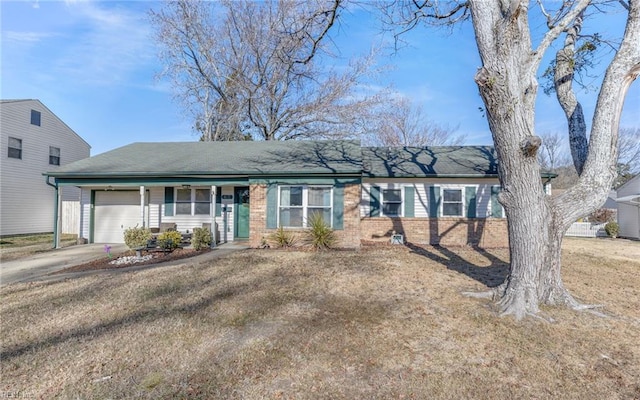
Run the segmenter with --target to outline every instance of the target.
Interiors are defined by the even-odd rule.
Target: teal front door
[[[234,219],[234,238],[239,239],[249,239],[249,233],[250,205],[249,188],[247,187],[236,187],[234,191],[235,218]]]

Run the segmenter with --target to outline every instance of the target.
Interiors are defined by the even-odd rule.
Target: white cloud
[[[56,35],[51,33],[39,32],[30,32],[8,31],[4,31],[3,36],[9,41],[24,43],[33,43],[41,41],[43,39],[51,37]]]

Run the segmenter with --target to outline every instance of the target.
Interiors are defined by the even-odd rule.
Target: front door
[[[234,202],[236,214],[234,221],[234,238],[239,239],[248,239],[249,237],[250,202],[249,189],[248,187],[236,187],[234,191]]]

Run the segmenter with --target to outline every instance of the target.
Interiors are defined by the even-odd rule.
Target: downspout
[[[59,248],[60,244],[58,230],[58,223],[59,203],[58,205],[59,199],[59,188],[57,182],[53,184],[49,182],[50,176],[45,176],[45,180],[46,184],[54,188],[55,189],[54,202],[54,215],[53,238],[53,248]]]

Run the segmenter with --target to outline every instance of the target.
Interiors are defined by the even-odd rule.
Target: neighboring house
[[[617,194],[616,190],[611,189],[613,190],[610,190],[607,198],[605,202],[602,206],[601,208],[608,209],[613,211],[617,213],[618,205],[616,201],[617,195]]]
[[[617,189],[618,217],[618,221],[620,229],[619,236],[629,238],[640,239],[640,173]]]
[[[89,157],[90,153],[90,146],[42,103],[38,100],[0,100],[0,124],[2,153],[0,169],[0,236],[54,232],[55,189],[48,185],[43,174],[48,171],[54,172],[66,164]],[[68,218],[65,225],[60,220],[60,230],[66,233],[78,234],[78,219],[73,220],[73,216],[79,216],[80,189],[73,187],[68,187],[60,193],[60,208],[64,209]]]
[[[404,235],[404,239],[416,243],[475,245],[490,247],[507,245],[506,222],[502,208],[497,202],[499,187],[495,154],[492,147],[470,146],[415,148],[362,148],[358,141],[333,141],[136,143],[77,162],[50,173],[59,188],[80,187],[82,191],[81,235],[92,243],[123,243],[123,232],[127,227],[142,226],[157,229],[161,223],[175,223],[178,230],[185,232],[203,224],[217,224],[220,241],[243,240],[256,247],[280,226],[295,231],[304,230],[308,215],[319,212],[338,235],[340,247],[359,247],[362,241],[388,241],[393,231]]]

